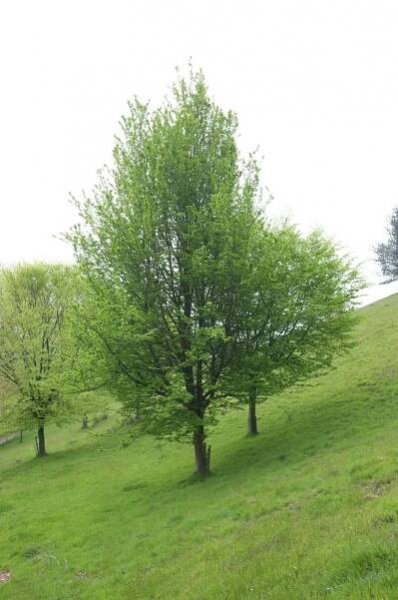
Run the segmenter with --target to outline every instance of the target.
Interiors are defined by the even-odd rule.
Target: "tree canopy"
[[[126,336],[118,343],[106,335],[106,343],[118,366],[121,379],[129,382],[133,391],[129,400],[150,408],[151,416],[146,423],[159,434],[177,437],[193,436],[198,472],[206,472],[205,424],[226,400],[222,387],[222,374],[230,362],[239,336],[239,323],[251,245],[259,223],[253,206],[258,183],[256,162],[240,160],[235,139],[237,120],[233,113],[225,113],[209,98],[203,76],[194,74],[188,83],[181,79],[173,90],[173,100],[154,112],[137,101],[131,102],[129,115],[122,120],[123,133],[114,150],[115,166],[109,177],[103,177],[93,197],[79,204],[85,227],[76,228],[71,235],[80,265],[97,288],[109,290],[111,303],[117,294],[128,308],[125,314],[121,311],[121,331],[131,331],[130,344],[126,345]]]
[[[38,431],[37,446],[38,455],[42,457],[46,453],[44,428],[46,420],[68,414],[68,396],[77,391],[82,383],[82,369],[85,363],[84,353],[79,352],[79,344],[73,330],[73,324],[70,318],[72,306],[79,301],[78,284],[75,270],[70,267],[40,263],[35,263],[1,270],[0,275],[0,376],[8,382],[8,396],[3,404],[4,419],[8,416],[10,425],[22,427],[36,426]]]
[[[348,259],[340,256],[335,246],[317,230],[304,238],[293,226],[286,224],[279,227],[264,226],[261,243],[256,246],[256,254],[253,258],[254,266],[251,272],[251,297],[247,300],[242,318],[243,332],[240,346],[230,370],[230,393],[249,402],[248,433],[257,433],[255,406],[257,400],[271,395],[330,366],[334,356],[348,349],[351,345],[351,331],[357,317],[354,312],[356,296],[362,285],[359,275]]]
[[[334,247],[317,233],[303,241],[292,228],[271,231],[259,209],[259,171],[254,155],[243,161],[236,144],[237,118],[233,112],[225,112],[210,98],[202,73],[191,72],[188,80],[180,79],[173,88],[173,97],[155,110],[135,99],[122,121],[122,136],[116,140],[113,169],[104,171],[92,195],[76,201],[82,221],[67,236],[74,246],[77,260],[91,287],[91,307],[85,318],[88,335],[100,340],[113,376],[114,386],[128,410],[140,416],[143,429],[158,436],[193,440],[197,472],[205,475],[209,470],[209,449],[206,444],[207,427],[230,404],[236,402],[231,383],[236,372],[241,378],[235,389],[246,393],[249,380],[274,389],[327,363],[335,350],[345,343],[350,327],[349,311],[357,289],[357,274],[338,257]]]
[[[383,275],[385,279],[384,283],[389,283],[398,279],[398,207],[396,207],[389,218],[387,226],[387,241],[378,244],[375,249],[376,259],[381,269]]]

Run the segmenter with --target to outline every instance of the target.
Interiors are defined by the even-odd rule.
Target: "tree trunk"
[[[84,415],[82,422],[82,429],[87,429],[88,427],[88,419],[87,415]]]
[[[20,435],[19,440],[21,444],[23,441],[23,430],[20,430]]]
[[[247,433],[250,435],[257,435],[258,433],[257,423],[256,408],[256,404],[257,390],[255,386],[249,392],[248,416],[248,424]]]
[[[40,457],[46,456],[45,437],[44,427],[44,423],[40,423],[39,428],[38,426],[37,447],[37,456]]]
[[[196,469],[197,474],[203,477],[209,474],[210,470],[210,449],[211,448],[207,449],[205,441],[205,434],[203,426],[199,426],[195,431],[193,437],[193,441],[195,453]]]

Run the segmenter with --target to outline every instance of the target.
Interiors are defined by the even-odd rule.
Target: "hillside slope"
[[[0,448],[0,571],[11,572],[11,582],[0,584],[0,599],[200,600],[350,598],[398,599],[398,295],[361,310],[361,320],[356,333],[358,344],[349,355],[339,360],[334,370],[303,389],[290,391],[263,404],[259,411],[260,437],[245,438],[245,413],[238,411],[228,415],[212,434],[214,476],[202,484],[191,481],[192,448],[140,438],[124,448],[127,432],[106,421],[100,428],[82,432],[77,425],[50,431],[48,438],[49,458],[33,460],[32,435],[22,444],[14,442]]]

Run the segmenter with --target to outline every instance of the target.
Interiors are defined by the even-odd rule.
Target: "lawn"
[[[211,434],[213,476],[201,483],[192,478],[193,459],[191,446],[157,442],[145,436],[131,440],[131,431],[121,426],[117,415],[84,432],[78,422],[62,428],[52,427],[48,433],[48,458],[34,459],[33,433],[0,448],[0,571],[11,572],[11,581],[0,584],[0,599],[27,600],[234,600],[338,598],[361,599],[398,599],[398,295],[361,310],[361,318],[356,331],[357,344],[350,354],[338,360],[333,371],[306,386],[267,400],[259,409],[260,436],[245,437],[246,412],[236,411],[224,417]]]

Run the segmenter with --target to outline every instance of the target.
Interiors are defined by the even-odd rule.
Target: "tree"
[[[95,317],[86,319],[87,329],[101,339],[116,375],[115,386],[128,409],[140,414],[143,428],[158,436],[192,440],[197,472],[202,475],[209,473],[209,450],[206,445],[207,426],[231,400],[225,393],[223,376],[236,351],[241,332],[240,319],[247,286],[251,249],[261,225],[254,207],[258,184],[258,170],[253,157],[244,163],[239,157],[235,139],[237,120],[232,112],[225,113],[209,98],[202,73],[192,74],[189,81],[180,79],[173,89],[173,99],[154,112],[136,100],[129,104],[130,112],[122,121],[123,137],[116,142],[113,171],[103,174],[93,196],[77,202],[83,223],[67,235],[74,245],[78,262],[95,292],[96,306],[92,313]]]
[[[382,273],[385,278],[384,283],[389,283],[398,279],[398,207],[396,207],[389,218],[387,226],[387,241],[377,245],[375,249],[376,259],[380,266]]]
[[[230,371],[230,393],[248,402],[248,434],[258,434],[256,407],[258,400],[269,396],[330,366],[334,356],[348,349],[351,345],[350,333],[356,320],[354,311],[356,295],[362,286],[360,277],[348,260],[339,256],[334,245],[317,231],[305,238],[292,227],[285,225],[279,228],[265,227],[261,243],[255,247],[258,254],[253,257],[254,267],[251,272],[252,282],[248,288],[256,290],[252,298],[247,300],[242,320],[245,324],[240,347],[240,353],[236,353]]]
[[[122,138],[116,141],[113,169],[103,173],[91,197],[76,201],[82,221],[68,235],[92,292],[81,321],[85,323],[88,337],[100,341],[108,357],[108,371],[113,374],[114,387],[127,412],[140,422],[142,429],[159,437],[193,440],[197,473],[207,475],[210,467],[209,449],[206,444],[207,428],[224,409],[249,394],[252,421],[254,425],[256,395],[273,392],[325,365],[336,349],[343,346],[350,327],[350,304],[356,291],[356,273],[338,257],[333,246],[316,234],[304,241],[291,227],[272,231],[255,208],[258,197],[258,168],[252,155],[245,163],[239,156],[236,143],[237,120],[233,113],[225,113],[209,98],[202,74],[192,73],[188,82],[181,78],[173,89],[173,99],[155,111],[135,100],[127,117],[122,120]]]
[[[37,264],[21,265],[14,268],[3,269],[0,274],[0,374],[11,386],[12,394],[3,405],[4,418],[19,428],[37,426],[37,455],[41,457],[46,455],[45,433],[45,423],[51,418],[64,416],[69,412],[68,395],[78,391],[78,384],[82,382],[81,368],[84,363],[84,355],[80,356],[78,342],[74,335],[72,323],[69,318],[73,304],[79,300],[77,278],[74,269],[58,265]]]

